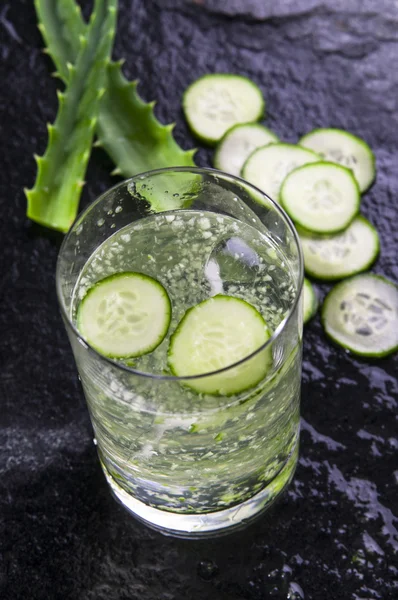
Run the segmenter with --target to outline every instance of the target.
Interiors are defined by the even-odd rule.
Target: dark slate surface
[[[361,600],[398,598],[398,488],[397,357],[372,363],[353,358],[326,342],[317,319],[306,329],[302,413],[304,419],[299,469],[290,490],[270,512],[245,532],[214,541],[187,542],[166,538],[135,522],[110,496],[98,464],[84,400],[56,304],[54,273],[59,238],[34,228],[26,219],[23,186],[33,184],[35,169],[31,153],[44,151],[46,139],[45,121],[55,118],[57,81],[49,77],[50,61],[43,55],[31,0],[2,1],[0,10],[1,110],[0,233],[0,391],[0,598],[7,600],[31,599],[133,600],[344,599]],[[156,0],[123,0],[121,6],[115,55],[127,57],[126,73],[141,80],[140,90],[146,99],[158,98],[158,115],[165,123],[177,119],[176,137],[187,148],[194,144],[183,122],[180,107],[181,92],[196,76],[213,71],[243,72],[260,84],[268,103],[267,125],[289,142],[316,126],[338,126],[364,136],[377,153],[378,180],[363,201],[363,212],[377,225],[382,237],[382,255],[374,270],[398,280],[397,249],[398,143],[398,4],[392,0],[283,0],[274,3],[257,0]],[[92,158],[83,200],[84,204],[111,184],[108,159],[97,150]],[[200,150],[197,163],[210,165],[211,152]]]

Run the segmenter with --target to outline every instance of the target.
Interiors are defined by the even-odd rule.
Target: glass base
[[[138,500],[124,490],[116,481],[102,463],[102,467],[113,494],[122,505],[138,519],[150,527],[166,535],[189,539],[202,537],[211,537],[226,534],[246,526],[270,506],[292,480],[298,459],[298,443],[282,470],[268,486],[248,500],[238,505],[212,513],[190,514],[173,513],[149,506]]]

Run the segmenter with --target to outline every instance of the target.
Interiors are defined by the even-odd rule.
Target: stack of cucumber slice
[[[277,136],[258,122],[263,116],[265,105],[261,91],[255,84],[239,76],[214,74],[203,77],[189,87],[185,94],[183,109],[194,134],[203,141],[212,145],[217,144],[213,165],[222,171],[240,176],[259,188],[275,201],[281,204],[296,226],[302,243],[306,275],[321,281],[333,281],[351,277],[334,287],[327,296],[322,309],[322,321],[326,334],[351,352],[367,356],[386,356],[398,347],[398,287],[385,278],[370,274],[357,275],[370,268],[379,254],[380,246],[378,233],[374,226],[360,214],[361,195],[371,186],[376,176],[375,158],[371,149],[361,138],[342,130],[330,128],[318,128],[301,137],[297,145],[280,142]],[[310,281],[306,278],[303,289],[304,323],[313,317],[318,307],[317,296]]]
[[[245,77],[227,74],[215,74],[202,77],[191,85],[184,94],[183,107],[190,128],[199,139],[211,145],[217,144],[214,160],[215,168],[241,176],[281,204],[296,226],[302,244],[306,275],[321,281],[343,280],[328,292],[322,308],[322,324],[327,335],[344,348],[362,356],[385,357],[398,349],[398,286],[382,276],[362,272],[367,270],[378,256],[380,245],[377,230],[360,212],[361,194],[367,190],[375,179],[375,158],[369,146],[360,138],[339,129],[317,129],[303,136],[296,145],[280,142],[276,134],[257,122],[264,116],[265,104],[260,88]],[[170,372],[185,379],[183,383],[199,393],[230,396],[254,387],[265,377],[272,363],[271,350],[267,347],[257,352],[272,335],[261,314],[247,302],[230,296],[217,295],[198,304],[187,311],[169,338],[167,357]],[[96,283],[81,301],[77,309],[76,324],[84,339],[101,354],[124,361],[152,352],[168,338],[171,321],[171,303],[167,292],[158,281],[141,273],[126,272],[116,274]],[[303,322],[309,321],[318,311],[318,296],[311,282],[305,277],[302,294]],[[249,361],[239,362],[251,355]],[[234,368],[225,370],[232,363]]]

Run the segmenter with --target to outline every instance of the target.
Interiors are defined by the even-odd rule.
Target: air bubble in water
[[[136,194],[136,186],[135,182],[130,182],[129,184],[128,182],[127,189],[128,193],[132,196],[135,196]]]

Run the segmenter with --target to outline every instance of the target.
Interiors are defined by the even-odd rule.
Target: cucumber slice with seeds
[[[280,196],[281,204],[294,222],[310,231],[318,233],[336,233],[345,229],[351,222],[359,211],[360,201],[360,191],[351,170],[334,163],[326,162],[320,162],[315,164],[306,165],[296,169],[287,176],[282,185]]]
[[[229,128],[238,124],[258,121],[264,115],[265,103],[259,87],[246,77],[230,74],[210,74],[199,78],[188,87],[183,96],[183,109],[188,123],[193,133],[201,140],[209,144],[214,144],[219,141]]]
[[[313,152],[292,144],[284,143],[276,143],[255,150],[249,157],[243,167],[242,172],[242,177],[265,192],[272,200],[278,202],[281,184],[287,175],[289,173],[298,167],[307,164],[317,162],[321,160],[319,156]]]
[[[317,296],[314,289],[312,285],[308,279],[304,278],[303,291],[303,324],[307,323],[316,313],[318,308],[318,301]]]
[[[377,258],[380,248],[378,232],[369,221],[360,215],[356,217],[346,230],[340,233],[328,236],[320,236],[298,228],[304,256],[305,271],[309,275],[318,279],[329,281],[354,275],[369,268]]]
[[[214,166],[218,169],[239,177],[243,166],[250,154],[256,149],[279,141],[277,136],[271,131],[262,125],[255,123],[247,123],[249,124],[237,125],[228,130],[221,140],[216,150],[214,158]]]
[[[251,355],[269,340],[270,333],[262,316],[253,306],[243,300],[223,295],[218,295],[200,303],[186,312],[171,338],[168,353],[168,363],[172,373],[180,377],[207,374],[227,367]],[[244,363],[231,368],[224,372],[183,382],[197,392],[214,395],[231,395],[239,393],[254,386],[264,378],[272,361],[271,349],[267,348],[253,357],[248,359]]]
[[[171,317],[171,305],[169,297],[166,291],[160,283],[151,277],[135,272],[123,272],[108,277],[96,283],[87,293],[79,305],[77,313],[77,326],[84,339],[95,349],[102,354],[111,358],[128,358],[140,356],[154,350],[163,340],[168,330]]]
[[[336,285],[329,293],[324,302],[322,310],[322,321],[326,334],[338,344],[356,354],[371,357],[381,357],[386,356],[398,349],[398,287],[394,283],[383,277],[371,274],[364,274],[355,276]]]
[[[370,187],[374,179],[376,171],[374,154],[368,145],[360,138],[352,134],[342,130],[329,128],[316,129],[305,135],[299,140],[299,144],[304,147],[317,152],[324,160],[340,164],[352,170],[362,193]]]

